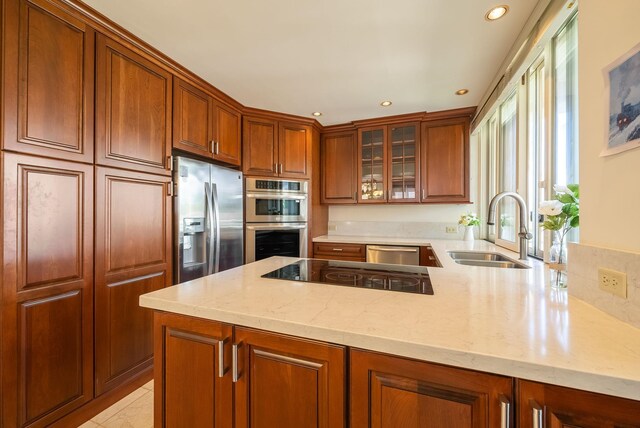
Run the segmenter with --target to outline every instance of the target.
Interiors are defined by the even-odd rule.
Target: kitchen
[[[495,251],[516,260],[517,254],[479,239],[469,246],[460,232],[448,233],[461,215],[474,211],[486,222],[491,194],[487,192],[485,136],[475,125],[485,106],[507,104],[506,93],[485,103],[503,75],[537,21],[526,21],[530,12],[544,13],[545,7],[530,1],[527,12],[514,2],[497,36],[482,17],[493,4],[477,4],[478,24],[502,50],[485,50],[467,97],[452,94],[467,83],[445,90],[451,100],[438,106],[405,102],[390,94],[370,94],[365,107],[340,113],[340,106],[282,105],[239,90],[222,92],[210,84],[232,87],[231,81],[202,80],[184,67],[203,70],[202,64],[181,59],[181,45],[156,43],[141,25],[126,24],[127,9],[109,12],[97,1],[89,2],[118,24],[91,11],[81,3],[4,0],[3,5],[3,172],[2,426],[78,426],[150,381],[153,365],[154,336],[151,310],[138,308],[138,296],[157,290],[141,304],[200,318],[171,318],[168,313],[156,326],[179,324],[178,331],[207,339],[192,344],[223,369],[193,391],[223,391],[223,399],[198,409],[221,425],[240,424],[252,412],[270,409],[242,408],[249,386],[237,358],[258,351],[260,367],[275,369],[265,330],[305,342],[311,355],[292,363],[334,383],[320,385],[318,391],[335,391],[316,408],[320,424],[364,426],[361,410],[369,406],[360,390],[364,374],[352,365],[380,364],[385,374],[393,370],[378,356],[385,355],[407,374],[434,373],[425,385],[442,384],[454,374],[486,376],[493,393],[485,394],[467,384],[426,394],[445,398],[462,414],[484,415],[480,426],[530,426],[532,414],[550,424],[555,417],[578,426],[603,426],[581,420],[578,412],[596,409],[603,396],[570,391],[576,406],[557,415],[552,400],[525,411],[523,381],[548,383],[547,400],[562,396],[562,386],[608,395],[605,406],[619,416],[637,409],[639,382],[638,260],[640,228],[635,220],[640,201],[630,184],[637,181],[638,150],[601,158],[605,110],[603,70],[640,41],[633,19],[638,6],[633,0],[580,1],[578,47],[580,200],[582,208],[579,243],[570,245],[569,290],[556,294],[548,287],[545,265],[530,258],[531,268],[522,270],[464,266],[451,259],[448,251]],[[307,239],[297,241],[311,256],[316,245],[352,245],[413,243],[421,249],[429,244],[442,268],[427,268],[435,294],[425,296],[257,278],[293,261],[267,258],[178,289],[171,288],[179,265],[174,258],[174,202],[181,194],[175,156],[186,153],[270,182],[307,182]],[[403,183],[402,198],[424,200],[391,204],[368,204],[362,196],[389,198],[386,188],[352,178],[361,155],[350,147],[366,137],[393,145],[393,129],[404,123],[417,123],[422,147],[443,133],[465,129],[457,163],[465,166],[441,182]],[[627,300],[598,291],[597,265],[627,273]],[[459,199],[442,204],[425,202],[443,187]],[[169,382],[166,394],[189,397],[189,388]],[[331,152],[340,167],[331,175],[322,172]],[[280,90],[283,98],[307,99],[304,92]],[[125,103],[132,98],[149,107],[149,115]],[[354,199],[359,203],[327,204],[326,198]],[[338,380],[327,375],[326,362],[341,372]],[[118,23],[161,50],[162,54],[125,31]],[[476,232],[482,239],[493,232],[483,224]],[[203,219],[215,211],[215,205],[190,219]],[[167,416],[189,418],[167,407]],[[162,418],[162,405],[156,407],[156,425]],[[632,413],[622,424],[637,425]],[[321,109],[320,122],[309,113]],[[257,182],[253,194],[266,193]],[[177,347],[174,363],[184,357]],[[475,114],[463,108],[478,104]],[[302,350],[281,351],[291,357]],[[239,344],[262,341],[244,349]],[[506,393],[496,393],[506,381]],[[401,136],[405,148],[411,137]],[[309,401],[297,406],[308,411]],[[377,168],[372,155],[368,167]],[[212,228],[214,216],[203,227]]]

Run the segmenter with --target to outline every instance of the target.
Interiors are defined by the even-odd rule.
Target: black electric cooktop
[[[263,275],[263,278],[283,279],[295,281],[321,283],[345,286],[395,291],[433,295],[434,293],[426,267],[402,265],[395,265],[355,262],[336,261],[313,259],[303,259]]]

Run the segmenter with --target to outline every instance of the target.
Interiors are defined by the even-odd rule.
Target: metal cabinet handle
[[[357,194],[358,194],[356,190],[354,193],[354,200],[357,200],[358,199]]]
[[[222,339],[224,340],[218,340],[218,377],[224,377],[224,376],[226,372],[225,368],[224,359],[225,354],[224,349],[227,339]]]
[[[429,256],[428,259],[431,260],[435,260],[437,259],[433,256]]]
[[[544,428],[543,412],[543,408],[536,402],[532,400],[531,399],[530,404],[532,408],[532,416],[533,428]]]
[[[174,185],[173,187],[173,182],[169,182],[168,184],[167,182],[167,196],[174,196],[174,190],[173,192]]]
[[[421,194],[422,192],[422,198],[423,200],[426,199],[425,194],[425,189],[422,189]]]
[[[215,140],[211,140],[210,143],[210,150],[212,154],[215,154]]]
[[[499,398],[500,404],[500,421],[501,419],[500,426],[502,428],[510,428],[510,403],[507,397],[501,394]]]
[[[372,246],[368,246],[368,249],[375,251],[388,252],[399,252],[416,253],[420,250],[418,248],[396,247],[384,247]]]
[[[282,174],[283,172],[283,165],[281,162],[279,165],[279,173]]]
[[[344,250],[341,248],[332,248],[332,251],[341,252]]]
[[[243,346],[241,342],[232,345],[232,380],[235,384],[240,378],[240,374],[238,366],[239,364],[238,352],[240,347]]]

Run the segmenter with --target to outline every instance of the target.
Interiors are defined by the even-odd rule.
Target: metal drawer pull
[[[418,252],[418,248],[387,247],[379,247],[369,246],[369,249],[376,251],[387,252],[401,252],[416,253]]]
[[[332,248],[332,251],[341,252],[344,250],[341,248]]]
[[[431,260],[435,260],[437,259],[433,256],[429,256],[428,259]]]
[[[226,373],[224,361],[224,355],[225,357],[224,348],[225,344],[227,340],[228,339],[224,339],[222,340],[218,340],[218,377],[224,377],[225,373]]]
[[[238,351],[239,349],[242,345],[242,343],[232,344],[232,381],[235,383],[239,381],[240,375],[238,365],[239,362],[238,357]]]
[[[501,394],[499,398],[500,404],[500,421],[501,419],[500,428],[510,428],[510,403],[507,397]]]
[[[535,401],[531,400],[532,413],[533,421],[532,419],[533,424],[533,428],[544,428],[543,414],[543,410],[541,406],[537,403]]]

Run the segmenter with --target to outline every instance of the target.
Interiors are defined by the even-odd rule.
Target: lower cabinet
[[[316,428],[419,428],[509,428],[575,428],[640,427],[640,402],[557,386],[521,380],[508,377],[341,346],[180,315],[156,311],[155,316],[155,427]]]
[[[517,427],[524,428],[563,427],[572,428],[640,427],[640,402],[626,399],[558,386],[522,380],[518,380],[517,387],[518,417]]]
[[[350,350],[350,424],[351,428],[370,427],[423,427],[436,428],[454,427],[459,428],[470,427],[507,427],[512,417],[511,407],[513,384],[512,378],[450,367],[366,351]]]
[[[346,351],[344,347],[224,324],[190,317],[155,312],[155,351],[158,362],[155,366],[155,427],[230,427],[335,428],[346,427]]]
[[[232,380],[230,370],[231,341],[233,332],[231,325],[217,322],[164,313],[156,312],[154,321],[156,362],[154,366],[155,386],[154,418],[156,427],[213,427],[220,428],[233,426],[233,415]]]

